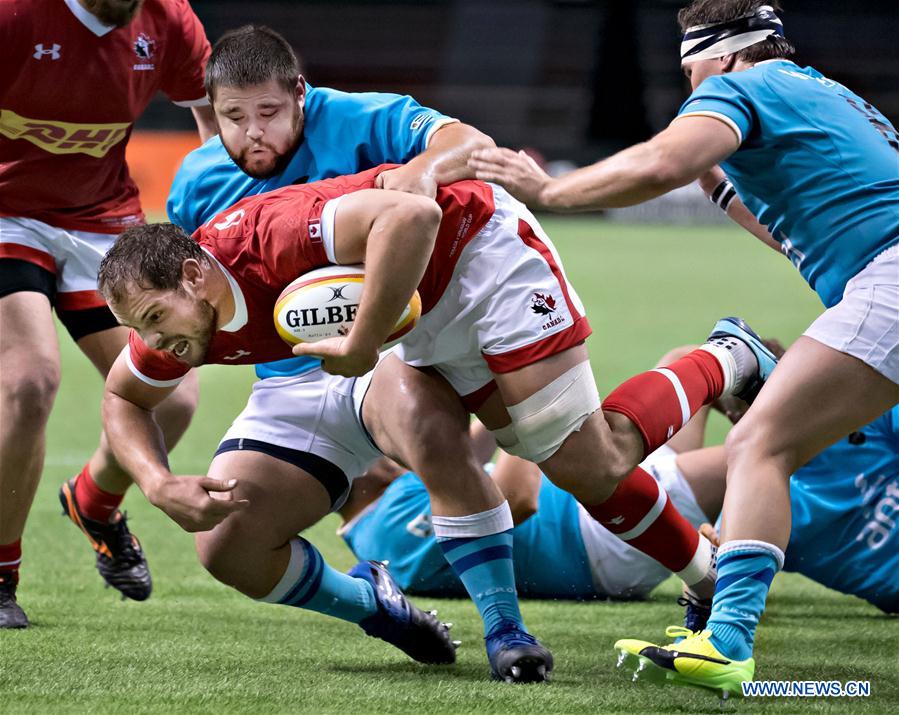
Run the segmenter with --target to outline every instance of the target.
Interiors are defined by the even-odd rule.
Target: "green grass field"
[[[357,627],[298,610],[257,604],[215,582],[197,563],[190,537],[133,491],[124,504],[143,543],[156,581],[153,597],[145,603],[123,601],[101,585],[87,541],[61,515],[55,494],[61,482],[78,471],[97,441],[101,381],[68,340],[63,338],[63,385],[51,420],[45,473],[25,535],[20,601],[35,625],[27,631],[0,633],[0,713],[90,712],[95,713],[380,713],[539,713],[720,712],[716,697],[703,692],[634,684],[615,672],[612,642],[622,636],[661,637],[664,627],[679,620],[674,580],[667,581],[647,603],[523,603],[528,626],[556,653],[556,675],[549,686],[514,687],[490,682],[476,610],[468,601],[427,599],[420,604],[439,608],[463,643],[456,666],[428,668],[416,665],[385,644],[362,636]],[[566,261],[569,276],[587,304],[594,332],[590,346],[601,392],[646,367],[671,346],[702,340],[718,316],[736,314],[747,318],[758,331],[790,343],[821,310],[817,300],[786,261],[737,230],[712,228],[694,230],[620,226],[590,219],[553,219],[545,222]],[[899,625],[862,601],[832,592],[794,575],[780,575],[776,581],[758,639],[758,679],[871,680],[872,697],[864,700],[768,699],[727,703],[724,712],[895,711],[899,700]],[[242,406],[253,378],[248,368],[204,367],[201,406],[187,435],[172,457],[174,470],[202,474],[221,435]],[[336,519],[332,516],[307,533],[334,565],[348,569],[354,559],[334,534]],[[713,423],[711,439],[721,440],[725,426]]]

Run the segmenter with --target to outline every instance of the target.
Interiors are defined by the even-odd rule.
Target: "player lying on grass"
[[[289,44],[277,33],[265,27],[246,26],[225,34],[214,46],[206,69],[206,86],[221,134],[187,156],[176,175],[167,204],[171,220],[190,233],[239,199],[277,188],[355,172],[386,162],[406,163],[378,176],[378,187],[433,196],[437,186],[474,175],[466,165],[472,149],[494,145],[491,139],[474,128],[417,103],[413,98],[386,93],[349,93],[309,85],[301,75],[299,61]],[[429,486],[440,536],[458,535],[460,527],[469,529],[467,549],[473,553],[491,549],[509,523],[503,497],[474,460],[459,459],[450,475],[434,471],[437,463],[424,452],[407,458],[417,457]],[[511,559],[495,555],[489,567],[474,570],[466,579],[484,617],[485,633],[508,639],[524,627],[515,601]],[[320,367],[317,359],[296,357],[256,366],[257,375],[267,381],[253,392],[247,411],[266,412],[274,401],[288,409],[299,386],[294,377]],[[246,450],[258,443],[292,446],[287,434],[274,436],[263,420],[241,419],[232,427],[230,439],[242,439]],[[504,608],[494,608],[495,592],[508,594]],[[502,623],[514,623],[511,634],[497,628]],[[492,659],[500,658],[499,648],[491,647]],[[503,666],[504,678],[512,671]],[[413,430],[416,417],[409,417]]]
[[[793,523],[784,570],[796,572],[837,591],[863,598],[886,613],[899,613],[899,536],[894,516],[899,508],[899,405],[870,424],[823,451],[791,476],[791,507]],[[571,495],[552,484],[533,464],[501,452],[491,474],[509,501],[517,527],[513,530],[516,577],[520,596],[546,599],[643,598],[671,572],[618,539],[594,521]],[[460,582],[446,565],[434,536],[427,492],[419,477],[384,458],[354,483],[348,498],[339,511],[344,521],[338,532],[358,559],[388,560],[393,575],[406,592],[452,597],[464,593]],[[702,448],[709,406],[703,407],[680,433],[640,464],[663,486],[681,511],[695,526],[718,520],[726,485],[726,450],[721,446]],[[695,610],[685,625],[689,633],[704,627],[703,614]],[[661,367],[690,348],[675,350],[659,362]],[[745,410],[734,403],[737,418]],[[683,635],[683,629],[674,628],[671,635]]]
[[[394,168],[388,165],[358,175],[287,188],[242,201],[202,227],[194,236],[200,249],[172,224],[138,228],[124,235],[107,258],[99,279],[105,296],[121,321],[136,328],[151,348],[134,335],[107,382],[104,416],[116,454],[152,500],[184,520],[165,492],[174,485],[189,492],[188,524],[195,524],[194,501],[215,517],[198,525],[206,529],[240,506],[213,503],[196,480],[172,480],[150,436],[135,440],[134,434],[153,432],[145,409],[194,364],[220,361],[244,363],[281,356],[286,348],[275,331],[270,315],[278,292],[298,275],[334,260],[367,263],[366,285],[355,323],[344,347],[353,347],[356,331],[365,338],[342,360],[363,375],[376,364],[382,318],[392,315],[418,284],[425,314],[414,332],[434,330],[427,316],[447,310],[438,298],[459,293],[450,283],[462,255],[470,263],[486,252],[490,271],[506,261],[505,251],[518,251],[519,266],[506,278],[529,281],[516,297],[528,323],[518,332],[497,326],[511,340],[525,341],[517,355],[529,359],[527,341],[545,325],[549,338],[536,348],[578,354],[587,328],[576,303],[546,240],[532,233],[535,223],[517,202],[479,182],[463,181],[438,189],[439,203],[421,196],[372,189],[380,173]],[[442,546],[471,592],[487,582],[493,584],[489,599],[475,600],[488,629],[488,652],[497,677],[497,653],[531,652],[515,679],[543,679],[552,659],[520,626],[511,557],[511,516],[505,507],[457,520]],[[626,384],[611,397],[639,419],[647,440],[665,441],[703,403],[736,389],[749,396],[760,382],[756,355],[742,340],[723,335],[717,343],[692,352],[660,373],[647,373]],[[664,561],[693,587],[711,592],[714,575],[710,545],[676,510],[651,477],[641,470],[631,475],[609,506],[592,506],[594,517],[604,515],[623,539]],[[594,505],[616,488],[610,477],[634,469],[626,460],[642,456],[645,438],[621,415],[626,434],[603,434],[610,458],[597,476],[595,460],[579,479],[582,501]],[[575,371],[571,406],[556,405],[559,422],[527,436],[530,447],[555,452],[539,443],[584,422],[584,414],[573,420],[570,410],[589,412],[598,398],[577,394],[592,377],[580,364]],[[483,403],[492,381],[478,351],[467,382],[446,365],[442,371],[472,409]],[[288,535],[282,551],[269,557],[262,580],[283,576]],[[292,402],[278,410],[292,429],[309,429],[309,415],[295,416]],[[356,391],[363,398],[362,417],[376,444],[382,444],[378,426],[367,423],[366,405],[380,390]],[[764,361],[773,360],[758,342],[734,323],[722,320],[721,327],[742,334]],[[251,423],[274,419],[260,398],[244,417]],[[201,558],[216,571],[218,563],[202,554],[220,541],[215,533],[200,537]],[[454,447],[444,434],[422,448]],[[515,450],[512,428],[501,430],[505,445]],[[267,592],[255,581],[243,591],[259,596]],[[618,438],[626,443],[628,455],[614,453]],[[353,400],[345,400],[337,410],[345,410]],[[454,316],[466,312],[450,305]],[[264,380],[256,391],[267,394]],[[406,438],[403,449],[418,441]]]
[[[128,172],[124,152],[134,123],[160,89],[176,104],[191,108],[203,140],[215,132],[203,85],[203,68],[210,49],[202,27],[186,0],[126,2],[111,0],[36,0],[0,4],[0,327],[0,628],[24,628],[30,622],[15,598],[21,560],[21,538],[42,471],[45,449],[45,429],[61,379],[59,348],[53,310],[83,354],[104,376],[127,340],[127,331],[118,326],[95,287],[98,263],[119,232],[144,220],[137,189]],[[140,601],[149,597],[152,585],[144,556],[118,508],[124,494],[123,476],[103,440],[79,475],[65,484],[60,494],[65,512],[86,532],[96,553],[96,567],[105,581],[126,596]],[[198,400],[196,380],[188,379],[157,411],[169,447],[174,445],[187,427]]]
[[[565,177],[551,180],[531,162],[509,150],[486,151],[472,160],[480,178],[498,181],[531,206],[554,210],[584,210],[637,204],[703,176],[720,163],[729,180],[712,193],[719,201],[735,192],[768,230],[828,308],[789,350],[754,406],[728,437],[728,489],[718,566],[720,579],[709,629],[677,645],[677,656],[661,648],[651,657],[677,681],[735,692],[754,675],[753,640],[772,576],[782,567],[790,529],[789,476],[821,450],[872,421],[899,401],[899,133],[874,106],[811,67],[801,68],[788,59],[795,53],[772,6],[755,0],[695,0],[678,16],[684,33],[680,60],[694,90],[670,127],[651,140]]]

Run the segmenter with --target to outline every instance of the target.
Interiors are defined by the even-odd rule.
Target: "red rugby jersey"
[[[204,103],[203,72],[210,49],[205,33],[187,0],[147,0],[136,18],[125,28],[108,28],[73,0],[1,0],[0,5],[0,215],[30,217],[65,229],[107,233],[116,233],[143,220],[137,188],[129,175],[125,160],[125,149],[133,124],[158,90],[164,91],[173,101],[188,106]]]
[[[279,336],[274,326],[273,313],[276,300],[286,286],[304,273],[329,264],[323,242],[322,214],[328,201],[352,192],[373,187],[376,175],[394,166],[383,165],[361,173],[297,186],[291,186],[244,199],[215,217],[195,232],[193,238],[218,261],[230,278],[238,313],[228,326],[214,333],[205,359],[206,363],[233,364],[256,364],[292,357],[291,348]],[[495,211],[492,190],[482,182],[470,180],[439,187],[436,199],[444,212],[433,253],[418,288],[425,313],[432,309],[450,281],[461,251],[484,226]],[[190,368],[169,353],[152,350],[132,331],[129,352],[129,366],[140,379],[159,386],[174,385]]]

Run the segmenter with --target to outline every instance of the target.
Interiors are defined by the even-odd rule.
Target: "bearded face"
[[[301,139],[303,124],[303,95],[288,91],[274,79],[265,83],[245,88],[223,87],[217,88],[213,106],[222,142],[229,155],[244,173],[258,179],[265,179],[283,172],[297,148]]]
[[[139,12],[145,0],[83,0],[82,4],[99,20],[104,24],[122,28],[127,26]]]

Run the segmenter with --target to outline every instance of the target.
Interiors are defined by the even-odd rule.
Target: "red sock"
[[[18,582],[18,572],[21,561],[21,539],[8,544],[0,544],[0,574],[7,574],[11,575],[14,584]]]
[[[697,349],[667,366],[642,373],[621,384],[603,401],[602,410],[622,413],[638,428],[644,440],[645,456],[652,452],[669,440],[692,416],[700,407],[713,401],[722,394],[724,387],[724,375],[717,358],[707,351]]]
[[[705,577],[711,562],[711,552],[705,539],[701,539],[697,530],[681,515],[659,483],[643,469],[637,467],[618,486],[610,498],[598,505],[584,505],[588,512],[605,527],[621,539],[654,559],[678,575],[689,585],[699,582]]]
[[[83,469],[75,479],[74,484],[74,496],[81,514],[91,520],[103,522],[108,522],[118,508],[124,498],[124,494],[114,494],[106,491],[97,486],[90,473],[88,464]]]

